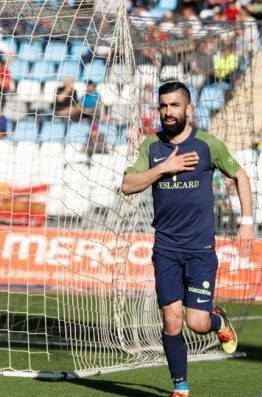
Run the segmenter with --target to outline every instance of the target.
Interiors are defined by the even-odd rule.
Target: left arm
[[[240,256],[245,257],[249,256],[251,252],[254,237],[252,211],[252,197],[249,179],[245,171],[231,155],[223,142],[217,138],[207,135],[205,138],[211,150],[211,158],[213,166],[223,172],[228,177],[234,180],[236,185],[237,190],[241,206],[241,224],[237,233],[237,237],[239,244],[239,250]]]
[[[239,245],[240,256],[248,257],[250,255],[254,238],[253,224],[252,219],[252,197],[249,179],[246,173],[242,167],[236,173],[233,179],[234,179],[236,185],[241,206],[241,223],[239,228],[237,234]]]

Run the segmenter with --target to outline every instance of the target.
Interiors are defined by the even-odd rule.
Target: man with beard
[[[159,87],[159,110],[162,128],[156,135],[147,137],[140,146],[138,158],[132,167],[127,168],[122,184],[122,192],[126,195],[141,192],[152,185],[154,212],[153,226],[155,230],[155,238],[153,250],[153,260],[158,303],[163,313],[163,322],[162,341],[174,387],[172,397],[188,397],[189,387],[187,380],[187,352],[182,333],[183,305],[185,309],[185,320],[189,328],[200,334],[216,332],[224,352],[231,354],[237,349],[237,336],[223,309],[212,306],[218,260],[215,252],[214,203],[212,187],[212,177],[215,168],[219,169],[228,177],[235,181],[240,200],[242,217],[238,233],[240,256],[249,256],[253,239],[252,201],[249,180],[245,172],[230,154],[224,144],[219,140],[191,126],[192,108],[189,89],[183,84],[169,79]]]

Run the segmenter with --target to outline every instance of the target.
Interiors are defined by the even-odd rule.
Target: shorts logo
[[[210,287],[210,283],[207,281],[205,281],[202,283],[203,287],[203,288],[208,289]]]
[[[201,289],[190,286],[188,287],[188,291],[193,293],[205,295],[211,296],[211,292],[209,290],[205,289]]]

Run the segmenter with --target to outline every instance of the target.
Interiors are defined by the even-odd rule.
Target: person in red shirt
[[[11,75],[6,63],[3,58],[0,57],[0,101],[0,108],[3,108],[5,101],[5,93],[9,92],[11,88]]]
[[[157,24],[152,24],[148,26],[147,33],[147,39],[149,42],[153,42],[158,41],[163,42],[167,41],[169,37],[167,32],[161,30],[161,27],[159,23]]]
[[[3,58],[0,58],[0,88],[1,92],[6,92],[10,91],[11,85],[11,75],[7,65]]]
[[[228,4],[223,13],[223,14],[227,21],[236,21],[238,17],[240,12],[239,9],[238,5],[237,5],[235,0],[230,0]]]

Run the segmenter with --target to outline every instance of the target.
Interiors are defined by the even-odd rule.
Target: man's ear
[[[187,105],[186,112],[186,116],[188,121],[191,126],[193,126],[197,125],[197,122],[195,112],[195,108],[193,103],[191,101],[191,103]]]
[[[187,105],[186,110],[186,115],[190,120],[193,119],[194,115],[195,108],[194,107],[193,103],[191,102]]]

